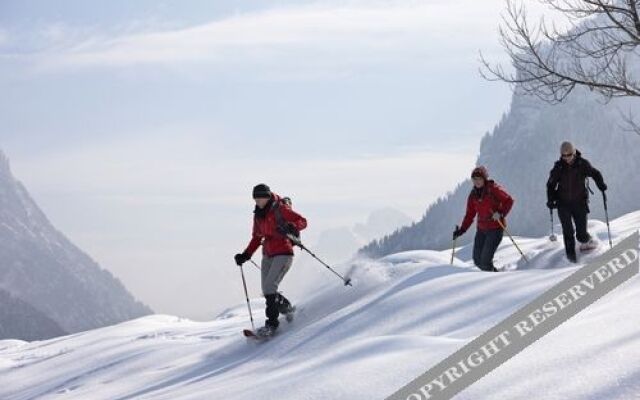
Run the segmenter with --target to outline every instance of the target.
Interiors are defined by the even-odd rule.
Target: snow
[[[346,287],[327,272],[326,280],[305,299],[297,299],[299,311],[293,323],[282,322],[281,333],[266,343],[256,343],[242,337],[241,330],[250,326],[245,303],[229,309],[210,322],[196,322],[168,315],[153,315],[117,325],[40,342],[0,341],[0,398],[4,400],[49,399],[191,399],[276,400],[383,399],[580,267],[566,262],[560,234],[556,243],[546,238],[515,238],[531,262],[525,263],[506,235],[498,251],[495,264],[509,272],[493,274],[479,271],[470,264],[471,247],[458,248],[453,266],[449,264],[451,252],[413,251],[396,254],[377,260],[359,260],[337,267],[341,271],[351,271],[354,287]],[[640,280],[637,276],[537,342],[456,397],[460,399],[637,399],[640,392]],[[640,228],[640,212],[632,213],[611,222],[614,244]],[[590,231],[602,243],[594,252],[580,256],[583,264],[609,249],[605,223],[590,220]],[[263,322],[263,300],[257,297],[251,301],[257,321]]]

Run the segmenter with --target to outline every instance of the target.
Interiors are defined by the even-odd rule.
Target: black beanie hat
[[[265,184],[257,184],[253,189],[253,197],[254,199],[259,198],[271,198],[271,191],[269,187]]]

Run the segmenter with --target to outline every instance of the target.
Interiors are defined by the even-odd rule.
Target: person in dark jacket
[[[278,290],[279,285],[293,263],[293,243],[286,235],[299,236],[301,230],[307,227],[306,219],[291,209],[291,203],[271,192],[270,188],[264,184],[259,184],[253,188],[253,196],[255,203],[253,228],[251,241],[245,250],[234,257],[238,266],[249,260],[258,248],[262,245],[263,251],[261,266],[261,276],[262,290],[266,300],[266,315],[267,319],[264,327],[260,328],[257,333],[263,336],[273,335],[279,325],[278,314],[288,314],[292,312],[291,303]]]
[[[498,272],[493,263],[494,255],[503,237],[503,226],[507,226],[505,216],[510,212],[514,202],[513,198],[499,185],[489,178],[488,170],[483,165],[474,169],[471,175],[474,186],[468,197],[465,217],[460,227],[455,230],[453,234],[454,240],[465,233],[477,214],[477,229],[474,242],[473,253],[474,264],[483,271]]]
[[[600,171],[593,167],[570,142],[562,142],[561,147],[561,158],[554,165],[550,173],[547,183],[547,207],[552,210],[556,207],[562,226],[564,242],[567,257],[572,263],[577,261],[575,246],[576,236],[580,244],[581,251],[593,249],[597,244],[587,231],[587,216],[590,211],[588,205],[589,200],[588,183],[588,177],[593,178],[599,190],[603,192],[607,191],[607,186]]]

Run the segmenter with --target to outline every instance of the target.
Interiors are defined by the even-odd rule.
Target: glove
[[[454,240],[461,236],[465,233],[465,230],[463,230],[457,226],[453,233],[453,240]]]
[[[546,204],[549,209],[553,209],[557,208],[557,201],[553,200],[549,200]]]
[[[492,215],[492,220],[497,221],[498,221],[503,217],[501,213],[497,212],[494,212]]]
[[[599,186],[599,190],[602,192],[604,192],[608,189],[607,185],[603,183],[603,184],[600,188]]]
[[[242,252],[244,253],[239,253],[234,256],[234,259],[237,265],[240,266],[251,258],[249,254]]]
[[[291,223],[287,223],[284,227],[278,227],[278,232],[285,236],[288,234],[295,236],[295,237],[299,237],[300,233],[300,232],[295,226],[295,225]]]

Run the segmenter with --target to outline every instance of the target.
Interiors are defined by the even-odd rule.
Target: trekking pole
[[[252,330],[255,331],[255,327],[250,304],[246,282],[242,266],[240,266],[240,271],[241,273],[244,290],[246,300],[250,318],[251,322]]]
[[[311,251],[307,248],[301,243],[300,239],[290,234],[287,234],[287,237],[291,240],[293,244],[299,247],[308,253],[343,281],[345,286],[351,286],[351,278],[345,278],[337,272],[327,264],[319,258]]]
[[[553,212],[553,209],[549,209],[550,211],[551,230],[551,235],[549,236],[549,240],[553,242],[554,242],[558,239],[557,238],[554,232]]]
[[[507,234],[514,245],[528,264],[530,262],[529,261],[522,251],[513,238],[504,224],[498,219],[497,221],[501,227]]]
[[[249,261],[259,270],[261,270],[261,269],[254,261],[250,259]]]
[[[450,264],[452,265],[454,260],[456,245],[457,236],[453,238],[452,251],[451,260]],[[458,224],[457,226],[456,224],[455,230],[457,231],[459,228]]]
[[[611,249],[612,247],[612,242],[611,237],[609,220],[607,203],[607,199],[606,195],[604,191],[602,191],[604,208],[605,210],[606,222],[608,233],[608,238],[610,246]]]

